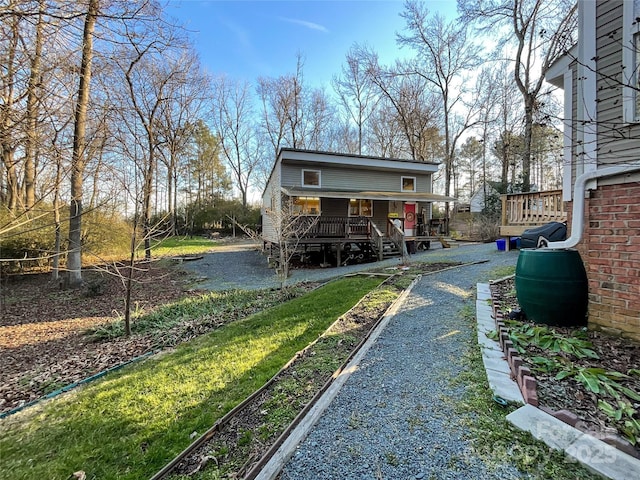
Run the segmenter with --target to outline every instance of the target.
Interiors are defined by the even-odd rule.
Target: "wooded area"
[[[304,78],[304,53],[297,55],[294,72],[277,77],[260,77],[252,84],[204,70],[186,29],[168,17],[161,3],[149,0],[10,0],[0,7],[0,86],[1,92],[0,259],[33,258],[57,270],[62,259],[72,285],[81,283],[82,256],[92,255],[97,259],[111,252],[133,259],[139,242],[149,259],[152,236],[201,231],[230,214],[246,223],[256,222],[258,212],[250,206],[264,186],[279,147],[287,147],[439,162],[443,168],[435,189],[463,200],[490,180],[502,191],[557,188],[562,184],[561,134],[556,128],[559,108],[543,78],[552,61],[574,43],[575,9],[568,0],[459,1],[460,18],[448,20],[413,0],[404,4],[405,30],[396,33],[398,46],[408,48],[412,55],[385,66],[369,46],[354,43],[328,89]]]

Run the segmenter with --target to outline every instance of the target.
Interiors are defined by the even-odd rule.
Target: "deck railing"
[[[305,237],[310,238],[335,238],[370,237],[371,233],[371,223],[369,219],[365,217],[351,217],[331,216],[309,217],[300,217],[299,221],[302,225],[310,218],[314,218],[314,223],[306,232]]]
[[[502,195],[502,218],[500,230],[500,234],[504,236],[517,236],[522,234],[525,229],[546,224],[553,221],[564,222],[567,220],[567,216],[562,199],[562,190],[522,193]]]

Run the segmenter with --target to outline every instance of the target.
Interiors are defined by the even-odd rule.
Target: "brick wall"
[[[582,241],[577,247],[585,264],[589,283],[589,327],[613,331],[640,340],[640,182],[629,183],[600,187],[590,193],[590,197],[585,204],[585,229]],[[567,209],[571,217],[571,203]]]

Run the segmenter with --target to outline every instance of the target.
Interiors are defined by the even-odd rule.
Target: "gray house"
[[[310,252],[321,252],[326,264],[330,258],[338,265],[352,260],[380,259],[387,255],[399,254],[406,245],[427,247],[435,232],[430,231],[431,207],[433,202],[452,201],[456,199],[432,193],[432,177],[438,168],[438,164],[415,161],[284,148],[279,152],[263,194],[262,211],[262,236],[266,250],[279,249],[284,242],[294,243],[302,257],[308,257]]]

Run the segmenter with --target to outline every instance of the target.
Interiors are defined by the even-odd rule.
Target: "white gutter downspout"
[[[586,185],[588,181],[595,179],[640,171],[640,163],[631,163],[633,164],[611,166],[602,168],[584,173],[576,179],[574,190],[574,197],[572,213],[571,234],[569,238],[563,241],[550,242],[543,248],[554,249],[574,248],[581,240],[584,226],[584,217],[585,195]]]

